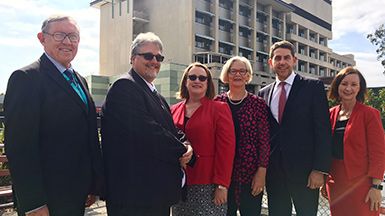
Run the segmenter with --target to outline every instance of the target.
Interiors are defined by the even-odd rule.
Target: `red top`
[[[230,110],[226,103],[213,101],[205,97],[201,99],[201,106],[196,110],[188,121],[185,127],[185,101],[180,102],[171,107],[171,111],[175,125],[185,133],[192,146],[197,159],[193,167],[187,167],[187,185],[198,184],[216,184],[225,186],[228,188],[230,184],[235,148],[235,135],[233,122]]]
[[[343,146],[344,150],[344,161],[347,177],[350,179],[365,175],[372,177],[372,178],[383,179],[383,176],[385,168],[385,138],[379,111],[373,108],[357,102],[354,107],[345,129]],[[335,124],[340,110],[340,106],[336,106],[330,109],[330,118],[333,134],[334,132]]]
[[[234,182],[242,184],[250,184],[256,172],[259,167],[268,167],[270,152],[270,147],[269,138],[270,138],[268,118],[268,108],[263,99],[249,93],[247,97],[245,98],[242,106],[235,115],[239,122],[240,132],[236,149],[236,153],[234,161],[234,166],[232,180]],[[227,94],[224,93],[215,97],[214,101],[221,101],[226,102],[228,98]]]

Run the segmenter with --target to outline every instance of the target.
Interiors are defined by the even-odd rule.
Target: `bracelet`
[[[383,188],[383,186],[381,184],[377,185],[376,184],[372,184],[371,188],[377,189],[378,190],[382,190]]]
[[[225,186],[219,185],[218,184],[217,188],[223,190],[227,190],[227,188]]]

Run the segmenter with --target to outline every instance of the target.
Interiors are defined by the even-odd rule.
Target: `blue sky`
[[[0,57],[1,61],[0,68],[0,93],[5,92],[7,81],[11,73],[15,70],[29,64],[39,58],[43,51],[42,47],[37,39],[36,35],[39,31],[43,20],[50,15],[58,13],[67,14],[72,16],[77,20],[80,27],[81,37],[78,54],[72,64],[83,76],[99,73],[99,9],[89,7],[90,1],[86,0],[10,0],[0,0]],[[357,64],[357,68],[363,72],[369,86],[385,86],[385,77],[383,74],[384,69],[376,59],[375,47],[365,38],[368,33],[373,32],[376,27],[385,22],[385,1],[381,0],[337,0],[333,2],[333,40],[329,41],[329,46],[336,52],[340,54],[354,54]]]

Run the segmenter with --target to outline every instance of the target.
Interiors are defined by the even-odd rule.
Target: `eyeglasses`
[[[69,34],[62,32],[56,32],[52,34],[47,32],[43,32],[43,33],[51,36],[54,40],[58,42],[62,42],[67,36],[68,38],[71,42],[79,42],[79,35],[76,33],[67,33]]]
[[[207,80],[209,78],[207,76],[199,75],[200,76],[194,75],[188,75],[188,79],[192,81],[196,81],[194,80],[199,79],[199,81],[203,82]]]
[[[238,73],[241,75],[245,75],[248,71],[244,69],[230,69],[229,72],[231,75],[236,75]]]
[[[143,56],[144,59],[150,61],[155,57],[157,62],[162,62],[164,60],[164,56],[163,56],[159,54],[155,55],[151,53],[139,53],[135,55]]]

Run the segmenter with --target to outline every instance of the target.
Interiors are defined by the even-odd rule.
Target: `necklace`
[[[349,118],[352,112],[352,110],[347,111],[349,110],[341,110],[339,114],[340,114],[341,117],[344,117]]]
[[[229,102],[233,105],[238,105],[242,103],[243,101],[247,96],[247,92],[245,89],[245,93],[241,100],[237,102],[233,102],[230,97],[229,92],[226,92],[226,93],[228,97]]]

